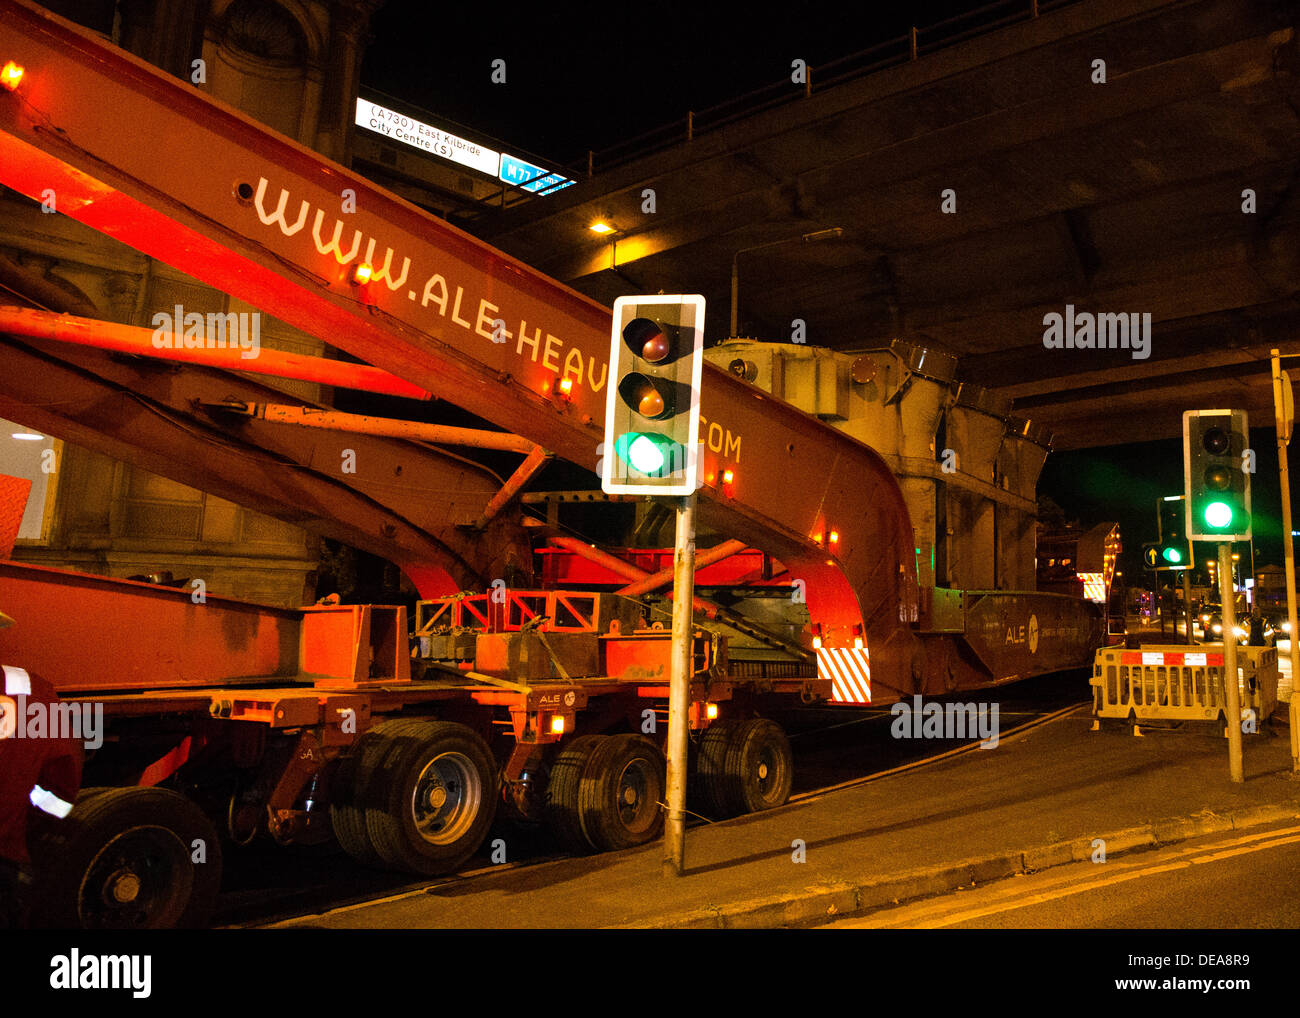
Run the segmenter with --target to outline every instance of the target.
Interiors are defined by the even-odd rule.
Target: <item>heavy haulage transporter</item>
[[[404,606],[324,604],[293,611],[6,561],[0,564],[0,606],[17,624],[0,632],[0,661],[48,680],[64,700],[104,705],[106,742],[85,759],[84,790],[50,846],[37,846],[37,921],[79,928],[202,924],[219,888],[221,840],[337,841],[361,863],[432,875],[458,867],[479,848],[500,806],[546,823],[573,849],[605,850],[645,843],[661,831],[670,637],[660,593],[671,583],[671,550],[590,545],[565,528],[570,504],[604,500],[654,534],[653,506],[619,506],[598,492],[544,491],[534,482],[553,458],[595,469],[602,440],[610,311],[91,34],[22,1],[0,0],[0,64],[13,63],[0,92],[0,183],[38,202],[54,192],[60,212],[365,361],[361,364],[277,352],[155,349],[148,330],[87,319],[46,289],[25,306],[0,309],[0,415],[341,541],[400,566],[422,597],[410,621]],[[1035,484],[1051,441],[992,394],[958,382],[951,357],[900,342],[852,353],[734,340],[708,350],[701,400],[701,525],[691,718],[694,808],[710,818],[775,807],[789,796],[792,757],[774,709],[819,701],[888,703],[917,694],[946,694],[1089,664],[1105,633],[1100,610],[1080,598],[1034,592]],[[275,376],[421,401],[436,396],[488,423],[476,430],[346,413],[288,397]],[[484,450],[523,457],[505,481],[481,462]]]

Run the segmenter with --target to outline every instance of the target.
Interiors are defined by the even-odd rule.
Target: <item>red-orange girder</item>
[[[39,201],[52,189],[61,212],[579,464],[594,469],[601,441],[611,312],[598,304],[93,35],[24,1],[0,0],[0,63],[11,59],[26,69],[18,89],[0,92],[0,182]],[[848,645],[854,624],[864,623],[875,675],[894,688],[910,689],[917,593],[910,521],[897,482],[879,454],[711,364],[705,366],[701,406],[704,474],[735,473],[727,490],[701,489],[701,514],[721,532],[771,552],[805,585],[808,607],[829,645]],[[376,277],[362,288],[350,283],[351,267],[361,260],[374,265]],[[842,536],[831,552],[811,539],[832,527]],[[559,377],[574,379],[569,401],[550,395]],[[497,318],[505,321],[506,343],[491,341]],[[355,193],[355,212],[342,211],[347,189]]]

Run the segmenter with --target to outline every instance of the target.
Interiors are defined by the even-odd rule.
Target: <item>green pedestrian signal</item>
[[[1186,535],[1184,500],[1183,496],[1167,496],[1157,501],[1157,517],[1159,541],[1153,545],[1144,546],[1144,550],[1149,547],[1148,566],[1152,568],[1175,570],[1185,570],[1194,566],[1194,556],[1192,546]]]

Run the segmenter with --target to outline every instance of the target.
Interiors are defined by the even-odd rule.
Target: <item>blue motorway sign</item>
[[[560,174],[549,171],[502,152],[498,178],[505,183],[512,184],[529,193],[546,194],[574,184],[574,181]]]

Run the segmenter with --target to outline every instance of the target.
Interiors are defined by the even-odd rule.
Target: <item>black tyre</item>
[[[87,789],[63,823],[45,838],[34,861],[37,871],[30,922],[40,928],[88,930],[206,928],[220,888],[222,865],[220,843],[215,827],[195,804],[181,794],[164,788]]]
[[[697,809],[710,820],[723,819],[734,815],[728,790],[730,782],[726,767],[728,746],[738,722],[730,720],[718,720],[709,726],[699,740],[692,788]]]
[[[779,725],[767,719],[750,719],[737,723],[730,733],[726,758],[726,793],[731,811],[738,815],[764,811],[784,804],[790,795],[793,775],[793,759],[788,739]]]
[[[579,789],[581,780],[593,753],[607,737],[596,735],[582,735],[563,742],[551,768],[546,790],[545,822],[555,837],[567,851],[584,853],[592,851],[594,847],[584,834],[579,815]]]
[[[371,841],[366,825],[363,789],[373,782],[390,744],[383,733],[389,726],[406,723],[389,721],[375,726],[359,739],[351,754],[341,760],[330,785],[330,811],[331,825],[340,847],[358,863],[374,868],[383,868],[384,862]]]
[[[463,725],[448,722],[394,721],[375,732],[385,742],[378,766],[367,775],[360,790],[368,839],[385,866],[421,875],[434,875],[451,871],[469,859],[482,843],[495,817],[499,790],[497,766],[488,747],[478,735]]]
[[[598,745],[587,765],[579,786],[579,815],[583,831],[589,841],[598,851],[612,851],[644,844],[655,839],[662,833],[664,822],[663,804],[666,797],[666,760],[658,746],[641,735],[612,735]]]

